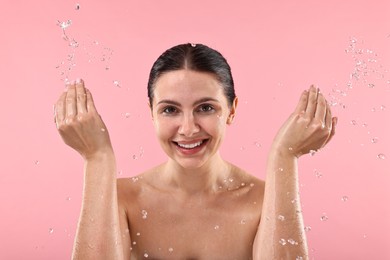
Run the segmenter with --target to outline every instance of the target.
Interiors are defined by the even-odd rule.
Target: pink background
[[[264,179],[265,161],[273,136],[295,106],[301,91],[313,83],[317,84],[333,104],[333,113],[340,118],[336,136],[326,149],[313,156],[306,156],[300,160],[300,177],[305,223],[311,230],[307,232],[311,259],[390,259],[390,227],[390,122],[390,0],[366,1],[313,0],[291,1],[205,1],[154,0],[122,1],[26,1],[2,0],[0,17],[1,127],[0,221],[0,259],[69,259],[79,213],[83,180],[81,157],[62,142],[53,122],[52,106],[62,91],[65,77],[72,79],[82,76],[93,93],[97,106],[109,129],[117,157],[120,177],[130,177],[162,161],[165,157],[156,140],[147,105],[146,86],[149,70],[155,59],[166,49],[179,43],[200,42],[221,51],[231,64],[240,102],[235,122],[230,128],[221,151],[225,158]],[[69,20],[73,22],[65,31],[69,38],[78,42],[78,47],[72,47],[62,37],[62,31],[56,22]],[[377,154],[383,154],[385,158],[379,159]],[[77,2],[81,9],[75,9]]]

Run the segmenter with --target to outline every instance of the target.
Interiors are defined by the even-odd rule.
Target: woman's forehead
[[[202,97],[206,97],[210,96],[215,98],[219,96],[223,96],[223,89],[221,85],[214,75],[210,73],[200,72],[189,70],[178,70],[165,73],[159,77],[155,85],[154,93],[154,97],[156,100],[169,98],[172,99],[176,98],[181,99],[190,99]]]

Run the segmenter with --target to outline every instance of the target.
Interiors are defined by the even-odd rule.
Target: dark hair
[[[223,87],[224,93],[227,98],[229,106],[231,106],[236,96],[235,93],[233,80],[230,67],[225,58],[217,51],[203,44],[194,44],[189,43],[185,44],[181,44],[173,47],[167,50],[156,60],[151,69],[148,84],[148,95],[150,104],[152,105],[155,84],[158,78],[163,74],[167,72],[183,69],[188,69],[201,72],[208,72],[214,74]]]

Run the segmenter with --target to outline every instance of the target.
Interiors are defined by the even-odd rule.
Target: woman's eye
[[[168,107],[167,107],[163,109],[163,113],[168,114],[172,114],[178,111],[177,110],[175,107],[170,107],[172,106]]]
[[[199,107],[199,111],[202,112],[209,112],[214,111],[214,109],[211,105],[205,104],[206,105],[202,105]]]

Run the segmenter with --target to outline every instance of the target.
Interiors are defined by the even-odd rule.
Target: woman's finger
[[[317,106],[318,89],[312,85],[309,90],[309,95],[306,110],[306,115],[310,118],[314,118]]]
[[[326,110],[325,125],[328,129],[331,129],[332,127],[332,115],[331,110],[329,105],[330,104],[326,102]]]
[[[306,90],[305,89],[301,95],[300,99],[297,106],[295,110],[295,113],[299,114],[300,113],[305,112],[307,106],[308,96],[308,91]]]
[[[335,117],[331,119],[331,130],[330,134],[328,138],[323,146],[325,146],[328,142],[329,144],[329,142],[335,134],[335,130],[338,120],[338,119],[339,118]]]
[[[95,107],[91,92],[87,89],[86,90],[86,103],[88,112],[98,113],[97,112],[96,107]]]
[[[322,122],[323,126],[327,125],[326,124],[327,108],[326,100],[325,99],[321,93],[318,93],[317,104],[315,112],[315,118],[321,122]]]
[[[68,89],[66,97],[66,117],[71,118],[77,115],[76,94],[76,89],[74,84],[71,84],[68,88]]]
[[[85,89],[83,80],[79,79],[76,82],[76,90],[77,108],[77,112],[78,114],[82,114],[87,112],[87,101]]]
[[[64,120],[66,116],[65,97],[66,98],[67,93],[64,91],[61,95],[57,102],[55,106],[55,118],[57,129],[59,125],[60,124],[64,121]]]

